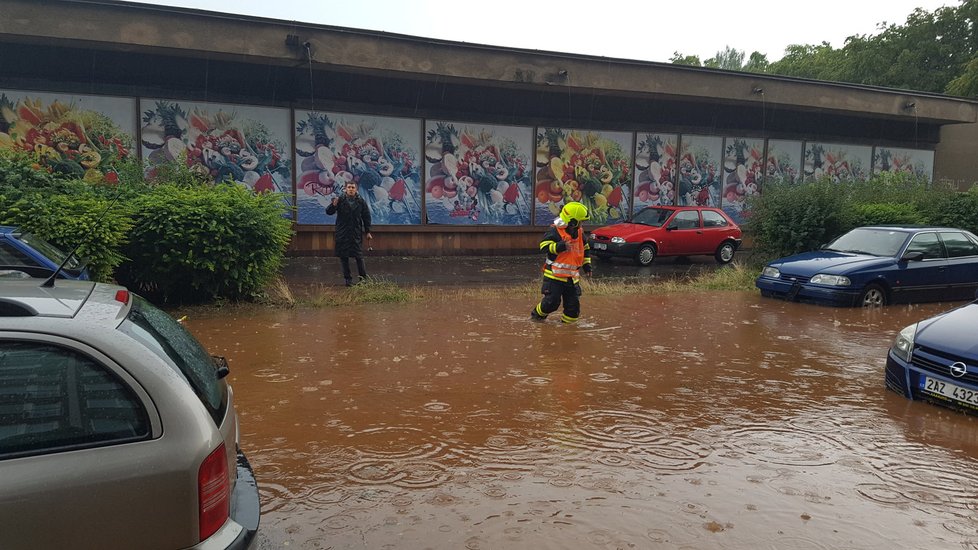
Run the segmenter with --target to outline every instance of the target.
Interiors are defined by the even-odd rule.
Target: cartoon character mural
[[[650,133],[637,142],[635,157],[635,191],[633,213],[648,206],[671,205],[675,203],[676,150],[677,134],[656,134]]]
[[[723,140],[719,137],[688,135],[682,136],[679,166],[679,182],[678,205],[708,206],[715,207],[720,205],[720,197],[722,173],[719,160],[721,157]]]
[[[758,194],[761,177],[763,173],[763,140],[750,138],[727,138],[724,157],[724,165],[723,188],[721,198],[722,209],[738,224],[743,223],[746,216],[747,201],[751,197]]]
[[[832,182],[855,181],[865,181],[869,176],[872,148],[868,146],[845,145],[808,142],[805,147],[803,168],[804,178],[806,182],[827,178]]]
[[[429,223],[463,225],[480,224],[525,225],[530,223],[530,176],[528,167],[532,138],[532,129],[527,127],[490,126],[443,121],[427,121],[425,155],[428,168],[426,186],[426,212]]]
[[[287,149],[288,137],[288,111],[282,109],[143,99],[142,104],[142,129],[140,134],[148,178],[155,178],[161,164],[180,161],[200,176],[214,182],[232,181],[257,193],[266,192],[282,192],[284,201],[291,204],[291,162],[282,156]]]
[[[333,198],[341,195],[345,182],[356,181],[359,185],[359,193],[369,205],[373,225],[392,224],[421,224],[419,143],[420,121],[416,120],[349,114],[296,111],[296,161],[300,169],[297,185],[298,224],[335,224],[335,216],[325,215],[325,208]]]
[[[629,211],[629,206],[632,160],[627,151],[631,150],[632,135],[627,133],[601,132],[582,130],[566,130],[559,128],[543,128],[537,135],[535,195],[536,199],[535,224],[540,225],[550,224],[565,202],[575,201],[584,204],[588,209],[590,217],[588,224],[598,225],[618,223],[624,221]]]
[[[802,141],[778,140],[768,140],[765,183],[781,183],[794,184],[800,182],[802,147]]]
[[[873,156],[873,169],[874,173],[888,172],[909,174],[916,178],[930,182],[933,177],[933,171],[934,151],[895,148],[891,147],[876,147]]]
[[[118,164],[135,156],[133,147],[136,130],[134,99],[0,90],[0,148],[20,151],[33,156],[38,167],[93,183],[101,182],[118,183]]]

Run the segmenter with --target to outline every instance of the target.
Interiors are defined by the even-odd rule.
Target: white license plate
[[[946,382],[928,377],[921,377],[920,382],[920,389],[924,391],[936,394],[974,406],[978,406],[978,392]]]
[[[607,249],[607,245],[603,243],[596,243],[595,242],[594,247],[596,250],[603,250]]]

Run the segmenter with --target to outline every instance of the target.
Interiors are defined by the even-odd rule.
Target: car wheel
[[[869,284],[862,292],[858,304],[864,307],[876,307],[886,305],[887,301],[885,290],[880,286],[876,284]]]
[[[726,264],[731,262],[734,256],[736,249],[733,243],[729,241],[724,241],[717,249],[715,253],[715,259],[720,264]]]
[[[654,260],[657,253],[655,246],[651,244],[644,244],[639,250],[636,256],[636,262],[641,266],[649,266]]]

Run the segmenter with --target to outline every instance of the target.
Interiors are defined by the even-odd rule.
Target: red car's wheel
[[[730,241],[725,241],[718,247],[715,253],[715,259],[720,264],[726,264],[732,261],[736,250],[734,243]]]
[[[654,245],[650,244],[644,244],[639,250],[636,255],[636,262],[641,266],[648,266],[653,262],[657,254],[657,251]]]

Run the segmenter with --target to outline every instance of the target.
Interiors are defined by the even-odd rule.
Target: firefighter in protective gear
[[[545,234],[540,244],[540,249],[547,255],[543,270],[542,299],[531,313],[531,320],[543,321],[563,304],[562,323],[574,323],[579,319],[581,290],[580,281],[581,272],[590,276],[592,268],[589,245],[584,239],[582,224],[589,219],[587,208],[582,203],[570,202],[565,204],[559,214]]]

